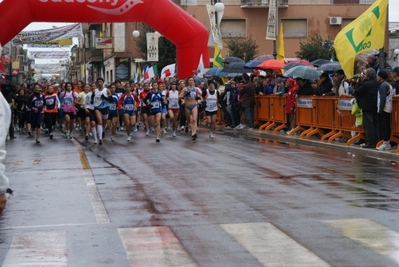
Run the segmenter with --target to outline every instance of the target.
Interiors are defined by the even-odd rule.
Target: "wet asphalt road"
[[[239,136],[217,134],[212,141],[205,131],[199,132],[199,138],[194,143],[184,132],[173,138],[168,134],[157,144],[154,136],[146,137],[141,131],[136,133],[131,142],[126,142],[126,135],[119,132],[115,143],[111,143],[107,137],[103,146],[94,145],[92,140],[85,142],[82,135],[75,133],[75,141],[66,140],[57,132],[53,141],[43,137],[40,146],[32,139],[20,134],[17,139],[7,143],[6,173],[10,179],[14,195],[9,198],[6,211],[0,217],[0,262],[4,266],[19,266],[36,260],[28,257],[33,247],[44,247],[50,243],[49,249],[43,249],[38,266],[200,266],[208,267],[233,266],[399,266],[399,175],[397,162],[371,158],[338,150],[276,143],[255,139],[245,139]],[[137,247],[131,247],[125,229],[156,229],[159,233],[168,228],[173,238],[162,241],[162,248],[169,247],[168,242],[175,238],[192,265],[169,262],[162,264],[137,262]],[[326,265],[299,263],[297,253],[290,248],[293,243],[310,253],[306,258],[319,258]],[[270,240],[262,240],[263,232],[274,232]],[[279,247],[279,236],[284,236],[289,244]],[[149,247],[143,254],[153,252],[156,248],[148,241]],[[268,253],[281,256],[273,263]],[[44,264],[53,261],[56,257],[61,264]],[[33,242],[32,240],[43,240],[43,244]]]

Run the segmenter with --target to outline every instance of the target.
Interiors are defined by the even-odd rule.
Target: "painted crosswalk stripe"
[[[326,224],[336,229],[340,232],[345,236],[359,243],[364,246],[377,252],[391,259],[397,263],[399,263],[399,233],[393,231],[388,228],[373,221],[366,219],[347,219],[343,220],[330,220],[322,221]]]
[[[246,223],[242,224],[222,224],[221,227],[233,237],[264,266],[279,266],[302,267],[320,267],[331,266],[324,261],[274,226],[270,223]]]
[[[145,227],[143,228],[130,228],[118,229],[118,232],[122,241],[129,262],[132,267],[151,267],[155,266],[160,267],[182,266],[187,267],[197,267],[197,265],[188,254],[178,240],[169,227]]]
[[[5,267],[26,266],[57,267],[62,267],[67,266],[66,232],[62,231],[57,232],[41,232],[19,233],[14,235],[11,246],[2,266]]]

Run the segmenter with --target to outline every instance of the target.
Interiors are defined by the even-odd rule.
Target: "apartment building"
[[[119,79],[126,81],[134,75],[138,62],[143,61],[138,55],[135,38],[131,35],[135,28],[136,23],[103,23],[101,24],[87,24],[83,25],[84,33],[80,50],[83,56],[77,57],[81,60],[73,65],[81,65],[79,74],[75,72],[79,79],[94,80],[98,77],[103,77],[107,83]],[[321,35],[323,39],[334,38],[340,30],[364,12],[376,0],[278,0],[278,24],[282,23],[284,31],[285,54],[286,58],[295,58],[295,52],[299,50],[301,41],[306,41],[309,36],[316,34]],[[225,6],[224,13],[220,24],[223,41],[233,38],[253,38],[259,46],[258,54],[273,54],[273,41],[266,39],[266,33],[269,5],[269,0],[172,0],[180,7],[210,29],[210,23],[207,12],[206,5],[222,2]],[[96,48],[95,39],[101,36],[113,38],[113,47],[109,49],[102,49]],[[228,55],[228,51],[226,47],[222,51],[223,56]],[[210,47],[210,55],[213,55],[213,49]]]

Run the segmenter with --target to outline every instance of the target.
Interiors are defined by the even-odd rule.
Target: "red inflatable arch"
[[[208,36],[208,31],[203,25],[170,0],[4,0],[0,4],[1,15],[0,18],[0,43],[4,45],[28,25],[32,22],[86,22],[90,23],[113,22],[144,22],[156,30],[166,38],[176,45],[177,53],[177,76],[180,78],[185,78],[192,75],[192,71],[197,69],[201,54],[203,55],[204,66],[209,66],[209,51],[207,46]]]

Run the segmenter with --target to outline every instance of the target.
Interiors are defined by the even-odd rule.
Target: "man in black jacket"
[[[376,78],[376,71],[372,68],[367,68],[363,73],[364,77],[362,82],[362,78],[358,78],[354,94],[357,102],[363,113],[363,127],[365,132],[366,138],[366,143],[361,147],[366,148],[375,148],[377,140],[379,142],[379,129],[377,111],[377,96],[380,84],[378,82]]]
[[[299,90],[298,91],[298,95],[314,95],[314,89],[313,89],[309,80],[300,78],[300,77],[295,78],[295,79],[298,85]]]

